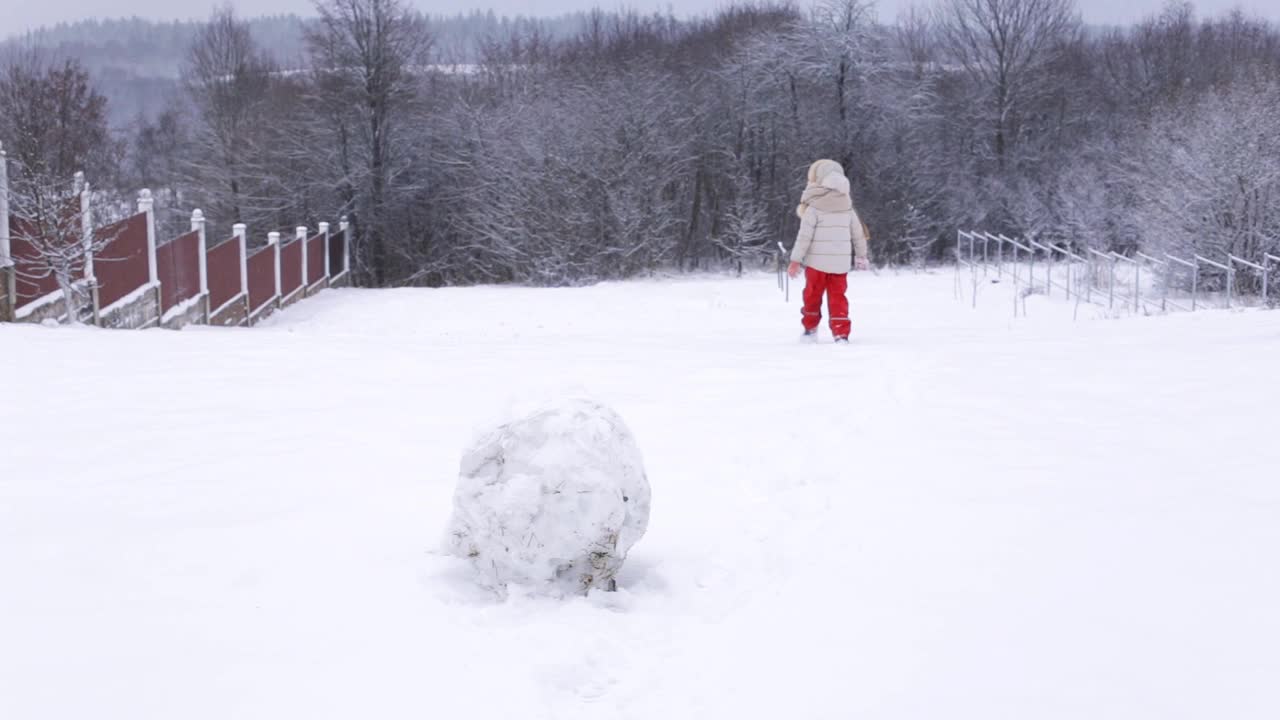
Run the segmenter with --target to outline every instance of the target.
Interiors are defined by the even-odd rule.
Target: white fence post
[[[158,268],[156,252],[157,245],[156,240],[155,215],[154,210],[154,199],[152,193],[149,189],[144,189],[140,192],[137,206],[139,213],[146,213],[147,246],[150,283],[158,283]]]
[[[75,188],[79,201],[81,241],[85,254],[84,279],[92,285],[95,279],[92,248],[93,240],[93,221],[92,217],[90,189],[83,172],[77,172],[74,177]]]
[[[203,309],[202,314],[205,324],[209,323],[211,310],[209,299],[207,262],[207,248],[206,223],[203,213],[199,208],[192,211],[191,224],[192,231],[197,233],[199,281],[199,290]]]
[[[310,284],[309,277],[309,267],[307,226],[297,226],[295,229],[295,236],[297,241],[301,243],[302,271],[302,280],[301,284],[303,291],[303,297],[305,297]]]
[[[83,275],[90,297],[92,312],[92,320],[95,325],[100,324],[100,319],[99,297],[93,258],[94,227],[91,202],[92,197],[90,185],[85,180],[84,172],[77,172],[74,177],[79,200],[82,245],[84,252],[84,268]]]
[[[328,222],[320,222],[318,225],[318,231],[323,237],[323,250],[324,276],[327,281],[330,276],[330,247],[329,240],[330,226]]]
[[[1017,286],[1019,271],[1018,265],[1019,261],[1018,253],[1020,244],[1008,237],[1001,234],[997,236],[1002,242],[1007,243],[1012,247],[1013,261],[1012,275],[1015,282],[1015,289]]]
[[[1022,303],[1023,316],[1026,316],[1025,303],[1025,297],[1020,287],[1021,283],[1019,271],[1020,251],[1027,253],[1034,257],[1034,249],[1002,234],[998,237],[1013,248],[1013,268],[1012,273],[1014,284],[1014,314],[1016,318],[1019,299]],[[1029,291],[1034,289],[1034,283],[1029,281]]]
[[[984,262],[987,262],[988,253],[986,249],[990,242],[994,241],[997,245],[997,255],[998,257],[1002,246],[1002,242],[990,233],[984,232],[982,235],[984,243]],[[1001,272],[1001,268],[998,259],[996,268],[997,278],[996,282],[999,282]]]
[[[1197,254],[1192,255],[1197,264],[1197,282],[1198,280],[1198,266],[1202,263],[1224,271],[1227,275],[1226,302],[1227,309],[1231,309],[1233,300],[1232,286],[1234,281],[1232,267],[1222,264]]]
[[[1234,268],[1234,265],[1239,264],[1256,271],[1261,275],[1262,281],[1262,293],[1263,305],[1266,305],[1268,285],[1268,277],[1267,260],[1265,255],[1262,263],[1255,263],[1228,253],[1228,265]]]
[[[268,243],[272,248],[274,259],[274,277],[275,299],[277,308],[281,307],[281,262],[280,239],[280,233],[276,231],[268,232]]]
[[[7,267],[11,262],[11,251],[9,217],[8,180],[7,165],[7,155],[3,148],[4,144],[0,143],[0,268]]]
[[[6,298],[6,302],[10,316],[15,311],[17,302],[16,293],[16,274],[11,267],[14,263],[11,256],[11,243],[10,239],[7,158],[2,142],[0,144],[0,294]]]
[[[339,226],[343,234],[343,273],[351,273],[350,260],[350,256],[352,229],[349,221],[345,215],[340,220]],[[348,285],[350,285],[350,279],[348,279]]]
[[[163,313],[163,303],[162,292],[159,284],[157,254],[157,241],[153,195],[149,189],[144,189],[139,193],[138,206],[138,211],[146,214],[147,256],[150,282],[154,290],[155,295],[156,311],[155,319],[159,325]]]
[[[240,291],[243,298],[245,309],[245,322],[247,322],[252,310],[248,289],[247,268],[247,226],[243,223],[235,223],[233,227],[233,234],[236,238],[239,246],[240,264]]]

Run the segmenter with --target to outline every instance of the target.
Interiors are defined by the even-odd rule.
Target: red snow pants
[[[834,338],[848,338],[851,328],[847,295],[847,275],[826,273],[806,267],[805,272],[806,284],[803,294],[802,322],[806,331],[813,331],[819,326],[822,316],[822,299],[826,294],[830,316],[830,327]]]

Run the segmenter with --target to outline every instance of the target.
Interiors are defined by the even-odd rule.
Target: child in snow
[[[806,338],[815,336],[821,320],[823,295],[827,296],[831,331],[837,342],[847,342],[851,327],[846,296],[847,274],[851,269],[864,270],[869,268],[867,236],[862,223],[852,205],[849,182],[840,163],[825,159],[813,163],[808,172],[808,183],[796,212],[802,221],[788,270],[791,277],[797,277],[803,266],[806,277],[806,285],[803,295],[802,321]]]

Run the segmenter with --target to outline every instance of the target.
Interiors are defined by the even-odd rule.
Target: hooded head
[[[828,159],[821,159],[811,164],[808,171],[808,185],[820,185],[824,178],[833,173],[844,174],[842,166],[836,161]]]
[[[801,202],[797,209],[797,215],[802,216],[809,207],[815,207],[819,210],[827,212],[838,212],[850,210],[852,206],[850,195],[850,184],[841,165],[835,161],[827,159],[815,161],[810,167],[808,173],[808,184],[802,196]]]

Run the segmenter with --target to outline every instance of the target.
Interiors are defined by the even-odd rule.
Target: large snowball
[[[594,402],[579,400],[560,403],[498,427],[478,440],[463,457],[448,537],[453,553],[470,559],[482,584],[503,595],[509,585],[519,585],[537,593],[553,595],[584,594],[592,588],[609,588],[629,550],[646,530],[650,505],[650,489],[637,445],[627,427],[614,411]]]

